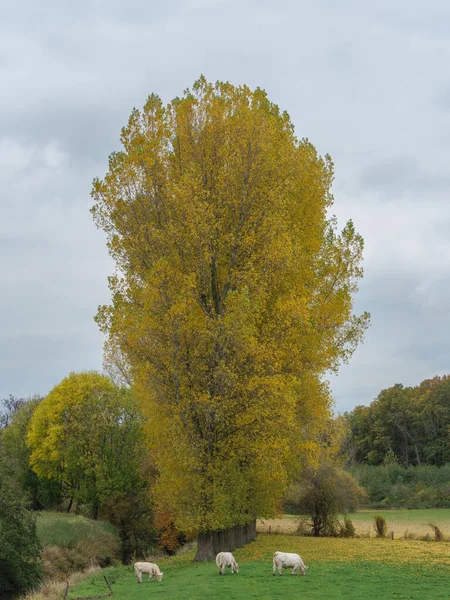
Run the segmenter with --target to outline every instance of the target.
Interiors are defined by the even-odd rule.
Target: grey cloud
[[[73,369],[100,368],[102,338],[93,320],[97,305],[109,301],[106,277],[113,270],[102,233],[96,230],[89,215],[91,178],[104,175],[109,153],[119,148],[119,134],[133,106],[141,107],[149,93],[156,92],[167,102],[200,76],[266,88],[270,98],[290,113],[299,137],[308,137],[321,153],[330,152],[336,164],[335,207],[341,225],[351,217],[365,239],[365,277],[355,304],[357,312],[371,310],[373,324],[360,348],[331,384],[339,408],[369,402],[382,388],[399,381],[412,385],[443,370],[450,361],[450,345],[442,334],[450,324],[445,310],[450,285],[443,273],[450,272],[450,239],[446,234],[450,220],[448,161],[450,149],[450,122],[448,118],[448,83],[444,77],[450,57],[448,4],[438,0],[427,3],[384,0],[375,3],[323,0],[317,2],[253,0],[243,4],[233,1],[182,0],[163,2],[99,0],[87,3],[21,1],[3,6],[0,26],[0,278],[2,289],[0,304],[0,396],[45,392]]]
[[[390,192],[390,196],[382,196],[387,200],[395,201],[401,198],[409,200],[413,196],[424,201],[428,195],[450,191],[450,174],[428,171],[419,165],[416,158],[398,157],[370,165],[362,169],[360,181],[361,188],[373,191]]]

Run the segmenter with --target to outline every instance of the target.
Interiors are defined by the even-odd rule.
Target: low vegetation
[[[96,521],[80,516],[59,513],[42,513],[37,520],[37,528],[42,547],[42,560],[44,573],[48,577],[55,577],[61,574],[67,575],[72,572],[82,570],[93,564],[105,566],[120,558],[120,540],[116,529],[107,522]]]
[[[284,503],[290,510],[309,517],[304,523],[305,534],[309,530],[314,536],[325,535],[336,535],[342,530],[343,535],[352,536],[351,522],[339,524],[337,517],[341,512],[354,511],[365,498],[364,490],[359,486],[357,482],[351,475],[335,464],[324,461],[316,469],[308,468],[304,470],[301,480],[290,487]]]
[[[351,466],[349,470],[367,494],[367,501],[365,505],[372,508],[396,508],[417,509],[450,508],[450,464],[440,467],[431,465],[413,466],[406,468],[395,462],[390,464],[378,466],[361,464]]]
[[[20,490],[15,482],[11,480],[0,461],[0,597],[9,592],[22,591],[27,590],[40,581],[42,573],[39,560],[40,546],[36,530],[36,519],[34,513],[29,510]]]

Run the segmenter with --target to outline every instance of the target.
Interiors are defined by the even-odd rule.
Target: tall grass
[[[110,523],[102,521],[95,521],[82,516],[55,512],[42,512],[38,514],[37,525],[37,532],[42,546],[55,545],[65,547],[73,547],[79,540],[91,539],[106,533],[116,536],[116,529]]]
[[[82,570],[91,565],[107,566],[120,556],[120,541],[115,528],[108,523],[99,521],[94,521],[81,516],[50,512],[44,512],[39,515],[37,523],[37,529],[42,548],[42,559],[44,571],[48,578],[66,577],[71,572]]]
[[[65,581],[62,578],[50,579],[44,582],[39,588],[32,591],[23,596],[20,600],[63,600],[68,582],[70,588],[76,585],[100,569],[98,566],[92,566],[82,572],[77,572],[70,575]]]

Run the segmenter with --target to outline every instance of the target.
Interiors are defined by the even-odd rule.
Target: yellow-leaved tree
[[[350,221],[339,234],[334,219],[326,219],[332,200],[333,163],[329,157],[321,158],[310,142],[296,139],[290,117],[267,98],[266,92],[219,82],[214,85],[201,78],[180,97],[165,106],[155,94],[150,96],[142,111],[134,109],[121,136],[123,150],[111,154],[105,178],[94,180],[92,213],[97,226],[107,233],[109,250],[117,265],[116,274],[109,279],[113,305],[100,307],[96,320],[126,365],[147,418],[150,449],[158,474],[155,492],[157,509],[170,513],[177,527],[189,534],[201,534],[198,558],[210,558],[214,551],[210,533],[249,522],[258,515],[273,515],[301,456],[313,452],[317,430],[328,416],[331,397],[322,376],[349,358],[368,324],[369,315],[353,316],[352,299],[360,277],[363,242]]]

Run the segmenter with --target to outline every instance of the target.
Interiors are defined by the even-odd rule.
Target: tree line
[[[450,375],[444,375],[425,380],[417,386],[409,387],[398,384],[382,391],[369,406],[358,406],[352,411],[345,414],[343,418],[348,424],[348,434],[344,449],[349,464],[381,465],[394,460],[404,467],[429,465],[442,466],[450,462]]]

